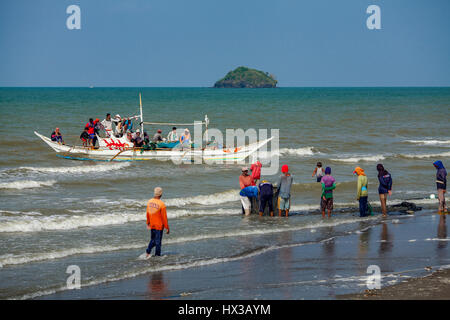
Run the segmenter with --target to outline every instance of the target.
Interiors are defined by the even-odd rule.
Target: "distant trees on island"
[[[214,88],[275,88],[277,84],[277,81],[273,75],[266,72],[261,71],[242,66],[240,66],[234,70],[227,73],[224,78],[221,79],[214,84]]]

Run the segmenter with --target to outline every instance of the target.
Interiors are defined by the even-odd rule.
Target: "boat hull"
[[[169,160],[182,162],[187,161],[218,162],[239,162],[244,160],[274,138],[271,138],[244,146],[235,148],[212,149],[208,148],[204,149],[170,149],[144,150],[137,148],[129,148],[115,149],[100,147],[96,149],[88,147],[63,145],[53,141],[49,138],[42,135],[37,132],[33,132],[57,153],[62,154],[62,157],[86,160],[126,161],[159,160],[165,161]]]

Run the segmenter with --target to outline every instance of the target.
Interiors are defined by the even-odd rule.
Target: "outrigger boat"
[[[273,139],[273,137],[250,144],[233,148],[221,147],[216,144],[210,142],[203,146],[198,146],[192,143],[190,148],[180,147],[177,142],[173,143],[162,142],[155,145],[152,149],[146,148],[138,148],[134,147],[132,142],[128,140],[126,136],[118,138],[113,136],[104,138],[97,136],[99,143],[99,147],[95,148],[91,146],[87,147],[71,145],[66,145],[53,141],[49,138],[40,134],[37,131],[33,132],[55,151],[60,157],[68,159],[81,160],[120,161],[157,160],[193,161],[199,159],[203,162],[239,162],[244,160]],[[198,125],[205,126],[205,135],[207,138],[207,134],[209,119],[205,114],[205,121],[193,123],[166,123],[144,122],[143,117],[141,95],[139,95],[140,99],[140,122],[141,128],[140,132],[144,133],[144,124],[155,125],[163,125],[186,126]]]

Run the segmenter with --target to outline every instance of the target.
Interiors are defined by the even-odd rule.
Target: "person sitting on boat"
[[[160,129],[159,128],[153,137],[152,141],[155,143],[156,143],[164,141],[164,139],[162,137],[162,130]]]
[[[81,133],[80,138],[82,141],[83,147],[87,147],[89,138],[88,130],[89,129],[85,127],[83,132]]]
[[[133,142],[133,138],[131,132],[128,131],[126,137],[128,141],[129,142]]]
[[[95,126],[93,118],[90,118],[88,123],[84,127],[88,129],[89,139],[89,143],[92,147],[93,145],[92,143],[95,136]]]
[[[183,135],[182,134],[179,140],[182,147],[187,147],[189,148],[191,144],[191,136],[188,128],[186,128]]]
[[[124,130],[132,132],[133,124],[132,120],[129,118],[127,118],[124,123],[125,128],[127,128]]]
[[[135,136],[132,140],[133,144],[135,148],[141,148],[143,146],[144,142],[140,135],[140,131],[138,130],[137,129]]]
[[[63,141],[62,136],[59,130],[59,128],[56,128],[54,132],[53,130],[51,137],[51,140],[57,142],[61,144],[63,144]]]
[[[145,144],[149,144],[150,140],[150,139],[148,134],[145,130],[143,134],[143,139]]]
[[[173,127],[171,132],[169,133],[167,138],[168,142],[176,142],[180,139],[179,138],[177,134],[177,130],[176,132],[177,128],[175,127]]]
[[[103,126],[105,130],[106,137],[109,138],[112,134],[112,124],[113,122],[111,118],[111,114],[107,112],[106,117],[101,123]]]

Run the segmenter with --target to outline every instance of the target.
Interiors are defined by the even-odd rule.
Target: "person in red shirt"
[[[166,233],[169,234],[169,227],[167,219],[166,207],[163,201],[160,200],[163,192],[161,187],[156,187],[154,190],[154,197],[148,201],[146,215],[147,229],[150,229],[151,233],[151,239],[147,249],[146,250],[146,258],[147,260],[150,256],[152,248],[155,247],[155,255],[160,257],[161,253],[161,247],[163,232],[164,229],[167,229]]]
[[[262,164],[257,160],[256,162],[251,165],[250,170],[252,171],[252,175],[251,175],[254,181],[253,183],[255,183],[252,185],[258,185],[261,178],[261,172]]]
[[[88,123],[84,127],[88,129],[89,140],[89,144],[93,146],[93,140],[95,136],[95,127],[94,120],[91,118],[90,118]]]

